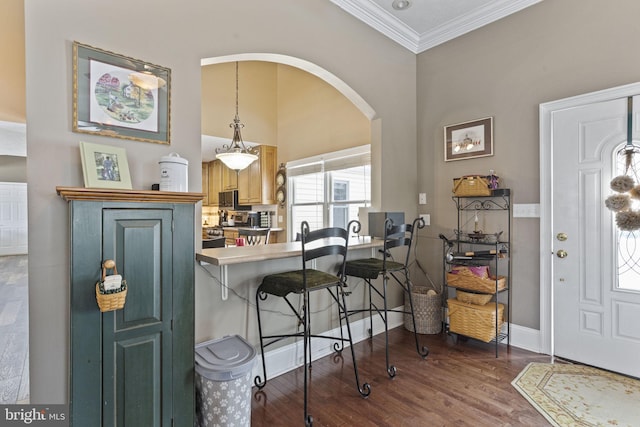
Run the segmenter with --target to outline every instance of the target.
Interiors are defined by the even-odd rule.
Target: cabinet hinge
[[[171,227],[171,231],[174,232],[175,230],[175,220],[172,219]]]
[[[171,319],[170,326],[171,331],[173,331],[173,319]]]

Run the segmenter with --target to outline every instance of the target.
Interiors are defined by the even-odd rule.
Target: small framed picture
[[[85,188],[92,188],[132,189],[129,169],[126,152],[123,148],[84,142],[80,142],[80,148]]]
[[[72,128],[74,132],[94,134],[139,141],[170,144],[170,100],[171,70],[166,68],[86,45],[74,41],[73,46],[73,119]]]
[[[486,118],[445,126],[444,131],[444,161],[450,161],[489,156],[493,156],[493,117]]]

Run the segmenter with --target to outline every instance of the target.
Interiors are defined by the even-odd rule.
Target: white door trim
[[[554,112],[561,110],[598,102],[640,94],[640,82],[541,104],[539,108],[540,124],[540,244],[540,352],[546,354],[553,355],[554,351],[553,330],[553,303],[552,238],[553,227],[552,218],[553,207],[552,202],[553,186],[552,165],[553,139],[552,128]]]

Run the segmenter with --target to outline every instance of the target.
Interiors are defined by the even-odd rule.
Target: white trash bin
[[[251,426],[251,407],[252,371],[257,351],[245,339],[238,335],[234,335],[201,343],[195,346],[196,398],[196,426],[204,427],[223,426]]]

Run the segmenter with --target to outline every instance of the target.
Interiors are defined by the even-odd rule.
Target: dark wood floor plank
[[[419,336],[421,345],[427,345],[431,352],[425,361],[417,354],[413,334],[400,327],[390,331],[390,361],[397,367],[397,376],[392,379],[387,376],[385,361],[384,337],[380,335],[355,345],[356,358],[361,382],[370,382],[372,394],[364,400],[357,391],[350,351],[346,348],[341,357],[328,356],[313,363],[309,391],[309,411],[314,419],[314,426],[340,427],[345,426],[459,426],[463,427],[528,426],[549,426],[548,422],[509,384],[530,361],[549,362],[549,357],[500,344],[499,358],[495,358],[495,346],[471,340],[456,342],[445,334]],[[252,427],[303,426],[303,372],[301,368],[269,380],[262,393],[254,394],[252,401]]]

